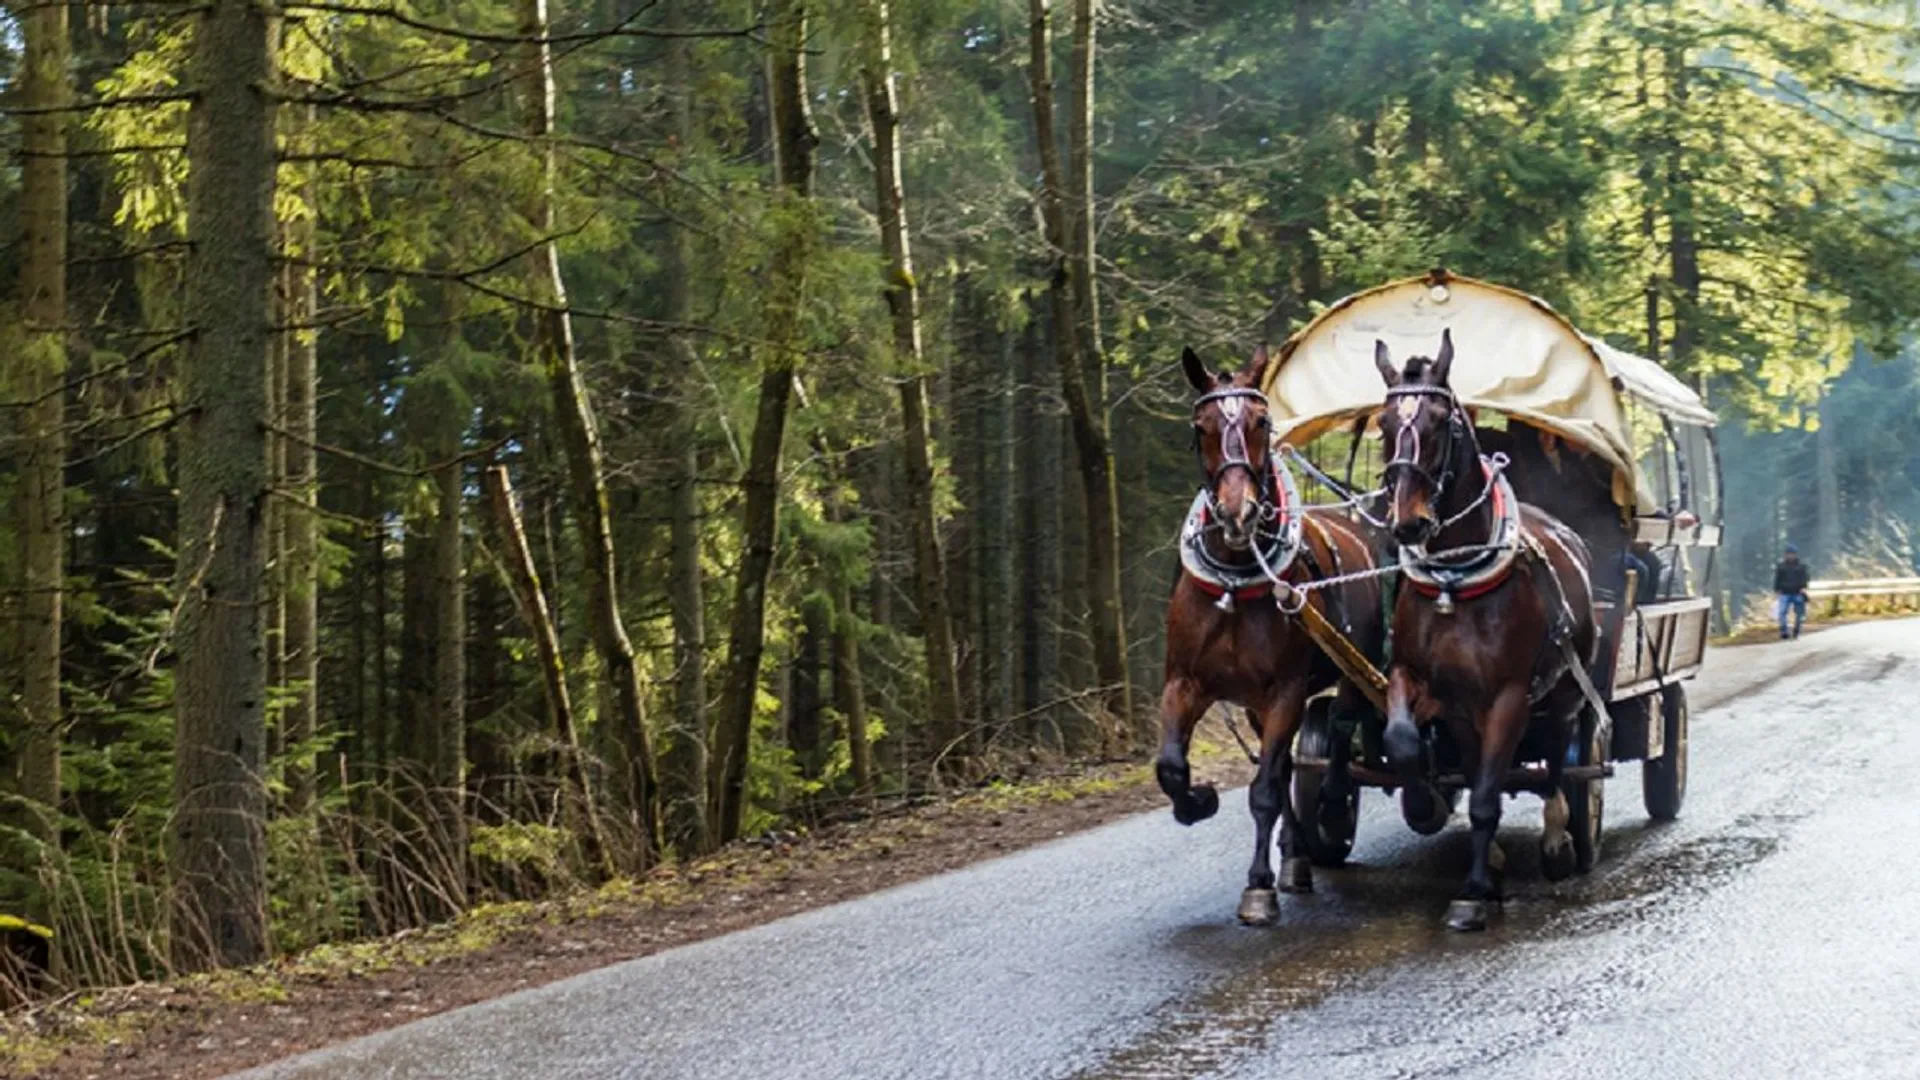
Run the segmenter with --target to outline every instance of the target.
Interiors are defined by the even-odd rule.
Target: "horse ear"
[[[1245,372],[1249,385],[1258,388],[1262,383],[1270,361],[1270,354],[1267,343],[1263,342],[1257,346],[1252,359]]]
[[[1182,366],[1187,380],[1196,392],[1205,393],[1213,388],[1213,376],[1209,374],[1201,360],[1190,347],[1184,347],[1182,358]]]
[[[1443,330],[1442,341],[1437,357],[1431,370],[1431,379],[1436,385],[1447,386],[1450,369],[1454,356],[1454,349],[1449,328]]]
[[[1374,362],[1387,386],[1391,388],[1399,384],[1400,374],[1394,366],[1389,349],[1384,340],[1376,339],[1374,354]]]

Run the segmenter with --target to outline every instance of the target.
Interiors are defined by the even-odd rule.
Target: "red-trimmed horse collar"
[[[1235,600],[1252,599],[1271,593],[1273,582],[1255,561],[1244,565],[1223,563],[1207,551],[1206,536],[1209,529],[1210,492],[1202,487],[1195,498],[1181,530],[1179,544],[1182,569],[1203,593],[1217,598],[1231,595]],[[1258,525],[1255,543],[1260,544],[1260,554],[1275,576],[1284,577],[1297,557],[1301,542],[1300,500],[1294,476],[1274,454],[1269,461],[1274,498],[1267,520]]]
[[[1521,526],[1518,502],[1504,473],[1483,457],[1481,463],[1491,494],[1494,523],[1491,537],[1472,557],[1456,562],[1437,556],[1401,548],[1401,570],[1420,595],[1440,599],[1449,606],[1455,600],[1469,600],[1488,594],[1501,586],[1510,576],[1518,554]]]

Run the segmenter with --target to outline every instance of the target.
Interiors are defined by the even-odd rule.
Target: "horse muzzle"
[[[1437,521],[1430,516],[1423,515],[1396,522],[1391,530],[1395,541],[1404,546],[1420,546],[1431,540],[1437,531]]]
[[[1217,520],[1220,539],[1230,550],[1245,552],[1252,544],[1259,517],[1259,508],[1252,499],[1242,499],[1237,512],[1228,512],[1223,504],[1216,497],[1214,514]]]

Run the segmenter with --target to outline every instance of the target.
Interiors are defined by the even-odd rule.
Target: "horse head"
[[[1461,446],[1467,421],[1448,380],[1454,355],[1450,331],[1444,331],[1437,357],[1409,357],[1402,370],[1395,367],[1386,343],[1376,340],[1375,361],[1388,390],[1377,422],[1391,455],[1385,469],[1391,497],[1389,523],[1394,539],[1405,546],[1428,543],[1441,528],[1437,509],[1461,471],[1474,468],[1473,453]]]
[[[1190,347],[1183,351],[1182,364],[1187,380],[1198,394],[1193,406],[1194,446],[1201,462],[1213,520],[1228,548],[1244,552],[1253,542],[1263,513],[1269,512],[1273,495],[1269,405],[1259,386],[1269,360],[1265,345],[1259,347],[1251,363],[1237,373],[1210,372]]]

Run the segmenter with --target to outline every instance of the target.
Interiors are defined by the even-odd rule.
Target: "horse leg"
[[[1275,825],[1279,823],[1285,878],[1281,886],[1288,892],[1311,892],[1311,861],[1294,851],[1296,824],[1289,794],[1292,767],[1291,746],[1299,722],[1304,696],[1301,687],[1288,686],[1279,691],[1259,711],[1261,750],[1259,766],[1249,790],[1249,808],[1255,824],[1255,850],[1239,912],[1240,920],[1251,925],[1268,925],[1277,919],[1278,911],[1271,857]]]
[[[1548,775],[1540,794],[1543,799],[1543,827],[1540,845],[1543,877],[1549,881],[1559,881],[1571,876],[1576,870],[1577,856],[1567,826],[1570,812],[1567,799],[1560,782],[1577,727],[1580,709],[1584,706],[1584,697],[1576,689],[1556,688],[1547,705],[1546,714],[1556,726],[1549,743]]]
[[[1156,775],[1160,786],[1172,801],[1175,819],[1184,825],[1191,825],[1213,816],[1218,811],[1219,799],[1216,789],[1210,785],[1191,786],[1188,748],[1193,730],[1212,702],[1202,691],[1197,681],[1184,675],[1168,679],[1163,692],[1160,706],[1162,741],[1156,763]]]
[[[1442,815],[1441,796],[1426,773],[1420,731],[1413,711],[1414,695],[1413,678],[1397,665],[1389,673],[1386,723],[1382,737],[1382,745],[1390,763],[1403,782],[1402,795],[1403,813],[1408,822],[1436,822],[1430,831],[1438,831],[1447,818]]]
[[[1469,805],[1469,817],[1472,833],[1472,864],[1461,894],[1450,906],[1446,925],[1457,931],[1485,930],[1489,908],[1499,900],[1499,887],[1494,875],[1494,843],[1501,815],[1506,775],[1529,716],[1526,683],[1516,683],[1501,690],[1483,716],[1479,728],[1479,748]]]
[[[1421,763],[1420,733],[1413,713],[1414,690],[1411,677],[1403,667],[1396,665],[1389,672],[1387,695],[1386,723],[1382,741],[1388,760],[1402,777],[1410,781],[1419,778]]]

